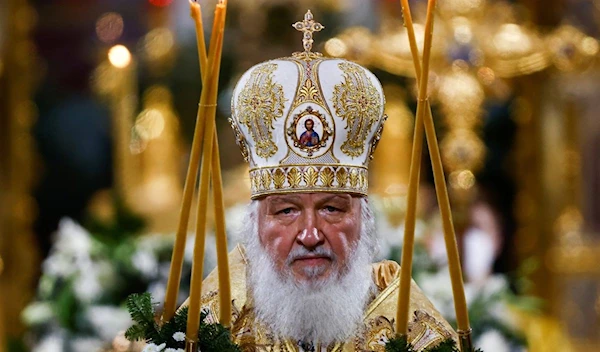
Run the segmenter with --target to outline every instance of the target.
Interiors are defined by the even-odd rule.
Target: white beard
[[[281,274],[276,271],[273,260],[260,243],[256,218],[258,207],[258,201],[251,202],[246,220],[245,242],[249,264],[248,280],[254,301],[254,307],[257,319],[268,327],[279,338],[289,338],[306,343],[320,343],[326,346],[334,342],[346,341],[356,335],[361,330],[364,311],[374,286],[370,265],[377,251],[374,220],[372,210],[365,198],[361,201],[362,211],[362,222],[360,238],[357,245],[349,250],[348,265],[343,272],[316,283],[298,283],[291,275]]]

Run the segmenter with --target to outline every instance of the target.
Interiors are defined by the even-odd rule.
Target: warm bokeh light
[[[165,126],[165,122],[164,117],[162,112],[158,109],[150,108],[152,109],[147,109],[141,112],[138,117],[134,128],[136,133],[142,140],[147,141],[159,137],[163,131]]]
[[[340,57],[344,56],[347,52],[347,45],[341,40],[337,38],[332,38],[325,43],[325,51],[334,57]]]
[[[483,84],[488,85],[492,84],[495,80],[495,73],[492,68],[486,67],[482,67],[478,70],[477,75]]]
[[[532,49],[532,43],[530,38],[520,25],[512,23],[502,25],[494,37],[493,40],[494,45],[500,56],[505,58],[509,58],[515,55],[523,55],[529,53]]]
[[[476,180],[474,175],[471,170],[459,170],[461,171],[456,171],[450,174],[450,178],[449,180],[452,187],[456,189],[460,189],[467,190],[471,188],[475,185]]]
[[[147,55],[150,60],[158,60],[166,56],[170,52],[174,45],[175,41],[173,33],[170,29],[164,27],[160,27],[150,31],[143,39],[143,48]]]
[[[96,22],[96,33],[99,39],[103,42],[107,43],[111,43],[120,38],[123,32],[124,26],[123,18],[120,14],[113,12],[108,12],[99,17],[99,18]]]
[[[118,68],[125,68],[130,64],[131,60],[131,54],[125,46],[121,45],[115,45],[109,50],[108,54],[108,58],[111,64]]]
[[[586,54],[590,56],[593,56],[599,53],[599,46],[598,42],[595,38],[591,37],[584,38],[581,44],[582,51]]]
[[[472,29],[468,19],[464,17],[458,17],[453,19],[454,35],[455,40],[459,43],[464,44],[471,42],[473,35]]]

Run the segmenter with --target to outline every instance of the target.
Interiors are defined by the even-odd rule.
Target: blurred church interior
[[[33,351],[118,351],[111,341],[117,329],[130,323],[122,302],[128,293],[148,291],[163,297],[170,250],[177,221],[201,88],[194,28],[187,0],[3,0],[0,4],[0,352]],[[431,62],[430,93],[468,289],[476,339],[490,351],[600,351],[600,154],[600,60],[600,0],[438,0]],[[227,121],[233,85],[246,69],[265,60],[289,55],[299,47],[298,34],[291,27],[309,8],[326,28],[315,36],[315,48],[326,55],[354,60],[373,70],[385,88],[389,118],[372,165],[370,196],[376,205],[382,257],[399,261],[417,94],[411,56],[398,0],[230,0],[220,78],[217,119],[231,245],[238,240],[234,232],[250,193],[247,170]],[[443,314],[449,296],[435,289],[446,282],[443,242],[429,156],[425,147],[418,203],[418,257],[415,278]],[[426,0],[410,0],[418,37],[422,37]],[[210,24],[215,0],[200,0],[205,24]]]

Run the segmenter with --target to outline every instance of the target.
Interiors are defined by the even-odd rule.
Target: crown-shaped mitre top
[[[331,59],[310,51],[312,44],[312,32],[322,29],[321,25],[313,21],[309,10],[304,22],[298,22],[293,26],[304,33],[304,52],[296,53],[291,57],[276,59],[256,65],[243,74],[233,91],[231,124],[244,157],[250,163],[250,180],[253,199],[269,194],[325,192],[340,192],[366,195],[368,186],[368,164],[383,130],[385,100],[380,82],[370,71],[355,63],[340,59]]]

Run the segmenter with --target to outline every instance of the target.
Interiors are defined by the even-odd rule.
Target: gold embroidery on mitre
[[[321,101],[319,91],[317,87],[313,82],[312,78],[307,78],[302,86],[300,87],[296,101],[296,105],[302,102],[311,100],[316,102]]]
[[[347,182],[348,178],[348,174],[345,168],[339,168],[336,173],[336,178],[339,186],[342,187],[346,187]]]
[[[293,106],[294,108],[306,102],[313,102],[322,107],[325,108],[324,99],[322,93],[322,89],[320,89],[320,82],[318,72],[318,68],[323,59],[317,59],[304,61],[302,60],[298,61],[296,57],[296,60],[291,59],[298,67],[300,81],[294,101]]]
[[[320,173],[320,178],[322,183],[324,187],[331,187],[333,186],[334,178],[334,173],[331,168],[326,168],[322,169]]]
[[[277,69],[278,65],[274,63],[268,63],[260,65],[252,71],[251,76],[239,95],[236,108],[238,121],[247,127],[255,143],[256,154],[263,158],[267,158],[273,155],[277,152],[278,148],[272,139],[273,122],[278,118],[283,116],[285,99],[282,85],[278,84],[273,81],[273,73]]]
[[[298,188],[300,185],[301,180],[302,182],[302,175],[300,171],[296,167],[292,167],[288,172],[288,181],[291,188]]]
[[[368,186],[367,170],[363,167],[357,166],[336,165],[326,164],[302,164],[298,165],[286,165],[285,167],[263,168],[250,169],[250,180],[252,193],[252,197],[256,198],[266,194],[273,193],[330,192],[337,192],[366,194]]]
[[[244,159],[244,161],[248,162],[249,160],[249,153],[247,147],[246,141],[244,136],[239,129],[238,125],[237,124],[234,119],[230,118],[228,120],[232,129],[233,129],[234,134],[236,141],[236,143],[238,146]]]
[[[344,81],[334,87],[333,104],[337,115],[346,121],[346,130],[348,130],[348,135],[346,140],[341,147],[342,152],[349,156],[354,157],[360,156],[364,151],[366,139],[370,131],[373,124],[378,120],[381,109],[381,95],[361,67],[355,64],[348,62],[343,62],[338,64],[339,68],[344,72]]]
[[[274,184],[275,189],[279,189],[283,188],[286,179],[286,175],[281,168],[277,168],[273,174],[273,178]]]
[[[374,157],[374,153],[377,147],[382,136],[383,131],[385,122],[387,121],[388,117],[387,115],[384,115],[382,119],[381,123],[377,131],[373,137],[371,141],[371,148],[369,158],[371,161]]]

